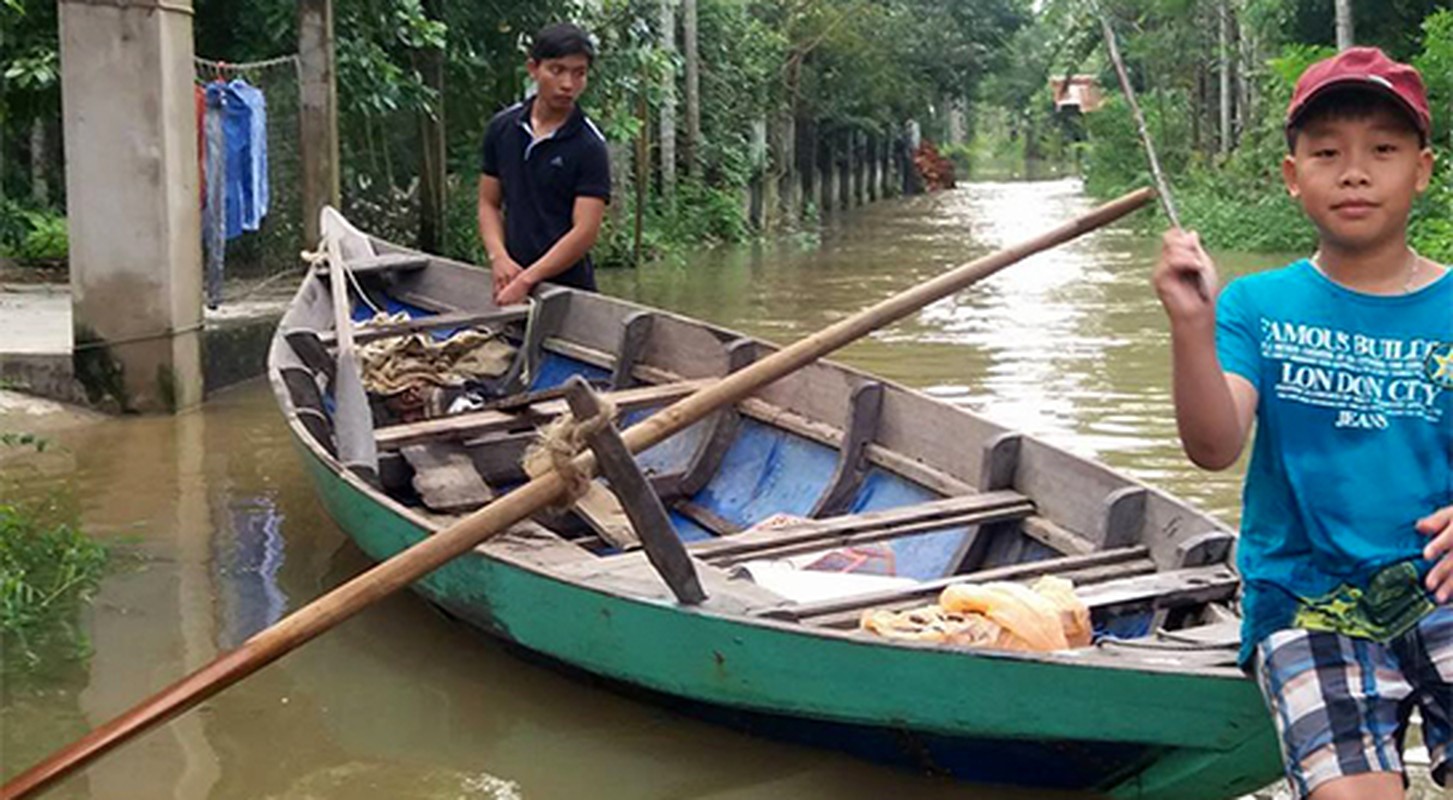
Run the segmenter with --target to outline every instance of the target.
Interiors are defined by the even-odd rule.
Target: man
[[[555,24],[538,32],[525,65],[538,90],[536,95],[497,114],[488,125],[483,142],[478,211],[479,230],[492,266],[494,301],[501,306],[522,303],[533,287],[545,280],[594,292],[596,288],[589,252],[598,236],[606,204],[610,197],[610,173],[605,138],[576,103],[586,87],[595,49],[587,33],[573,24]]]

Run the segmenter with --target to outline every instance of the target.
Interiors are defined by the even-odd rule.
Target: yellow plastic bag
[[[1069,648],[1061,620],[1059,608],[1054,602],[1023,585],[1007,582],[993,582],[981,585],[969,584],[958,584],[947,587],[940,596],[939,605],[947,611],[968,614],[980,614],[1000,626],[1010,636],[1001,638],[1000,645],[1008,649],[1044,652]]]

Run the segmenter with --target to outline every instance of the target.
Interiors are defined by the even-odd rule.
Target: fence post
[[[332,0],[299,0],[299,126],[301,166],[301,195],[305,246],[316,246],[319,236],[319,212],[324,205],[340,206],[338,126]]]

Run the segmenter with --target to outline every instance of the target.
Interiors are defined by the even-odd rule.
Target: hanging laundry
[[[266,103],[262,91],[240,79],[236,79],[227,83],[218,82],[207,85],[208,100],[217,97],[223,111],[226,151],[225,184],[225,231],[227,240],[233,239],[245,232],[258,230],[268,210],[269,200],[266,122]]]
[[[229,120],[240,119],[233,124],[243,128],[242,116],[235,108],[246,108],[245,127],[246,145],[242,159],[241,206],[241,224],[244,231],[257,231],[269,208],[267,117],[266,101],[263,92],[242,79],[235,79],[228,85],[230,93],[237,102],[236,106],[229,105]]]
[[[203,247],[205,260],[204,277],[204,289],[207,306],[214,308],[220,303],[223,285],[226,235],[227,187],[227,152],[225,132],[225,94],[222,84],[214,83],[207,86],[204,94],[205,104],[202,128],[204,157],[203,181],[205,192],[202,208]]]

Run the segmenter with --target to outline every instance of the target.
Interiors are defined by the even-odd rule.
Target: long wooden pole
[[[0,790],[2,800],[26,797],[48,786],[139,733],[178,714],[235,683],[352,616],[370,604],[406,586],[511,525],[558,501],[565,487],[554,471],[535,479],[335,589],[174,684],[166,688],[16,777]],[[631,451],[636,453],[680,431],[723,406],[743,399],[757,390],[874,331],[1024,259],[1116,221],[1152,201],[1154,191],[1141,188],[1035,238],[978,259],[892,297],[782,349],[690,395],[627,430],[622,437]],[[575,459],[577,468],[593,474],[594,458],[588,451]]]
[[[1174,227],[1182,228],[1170,188],[1163,172],[1144,116],[1120,54],[1115,34],[1108,17],[1097,5],[1097,10],[1102,28],[1107,50],[1117,74],[1118,80],[1137,125],[1139,136],[1148,158],[1154,180],[1163,209]]]

